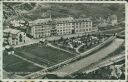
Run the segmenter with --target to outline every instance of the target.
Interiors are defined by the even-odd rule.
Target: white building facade
[[[4,42],[10,44],[8,45],[13,45],[11,46],[16,45],[22,44],[26,42],[26,33],[19,31],[21,30],[12,29],[8,28],[10,29],[5,29],[4,32],[4,37],[3,35],[4,39]]]
[[[92,31],[92,21],[88,18],[83,19],[85,18],[81,19],[76,19],[75,23],[74,21],[75,33],[78,34],[82,34],[87,33]]]
[[[47,20],[41,19],[40,19],[33,21],[30,23],[31,29],[31,33],[30,34],[35,38],[41,38],[45,37],[50,36],[51,32],[51,30],[52,28],[50,23],[51,19],[45,19]]]
[[[83,18],[75,19],[71,17],[68,17],[66,18],[49,19],[39,19],[31,22],[30,24],[32,28],[31,29],[31,35],[35,38],[39,38],[51,36],[54,34],[55,35],[62,35],[77,34],[82,34],[87,33],[92,31],[92,21],[88,18]],[[51,30],[55,29],[54,30],[54,31]]]

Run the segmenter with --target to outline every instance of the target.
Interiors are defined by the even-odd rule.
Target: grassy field
[[[12,55],[10,55],[4,54],[3,57],[3,67],[5,71],[18,74],[21,75],[26,75],[27,73],[25,72],[35,72],[41,70],[42,68],[36,66],[30,63],[16,57]]]
[[[27,47],[23,49],[20,49],[16,50],[16,54],[21,56],[32,61],[45,66],[49,66],[48,67],[64,61],[70,58],[75,56],[75,54],[71,54],[60,50],[49,47],[44,47],[46,46],[40,47],[39,47],[36,45],[28,47]]]

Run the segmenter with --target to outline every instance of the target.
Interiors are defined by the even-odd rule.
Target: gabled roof
[[[48,23],[48,22],[53,20],[51,18],[48,18],[44,19],[39,19],[32,21],[31,22],[31,23],[36,24],[41,24]]]
[[[87,21],[91,21],[91,19],[89,18],[78,18],[78,19],[71,17],[64,17],[66,18],[62,18],[50,19],[52,18],[39,19],[32,21],[29,22],[30,25],[36,25],[45,24],[58,23],[71,22],[76,22]]]

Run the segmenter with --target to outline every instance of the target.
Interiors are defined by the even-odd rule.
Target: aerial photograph
[[[3,2],[3,61],[3,79],[78,79],[82,79],[86,80],[90,79],[97,80],[125,80],[125,3],[49,3],[27,2]]]

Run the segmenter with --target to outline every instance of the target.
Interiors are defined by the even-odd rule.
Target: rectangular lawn
[[[32,46],[28,46],[30,47],[24,47],[26,48],[22,49],[23,48],[16,50],[16,54],[21,56],[34,62],[39,63],[37,64],[48,66],[48,67],[59,63],[64,61],[70,58],[75,56],[75,54],[71,54],[67,52],[64,52],[64,51],[49,47],[43,46],[44,47]]]
[[[6,71],[11,73],[15,73],[21,75],[26,75],[27,73],[25,72],[31,72],[29,73],[34,72],[35,72],[40,70],[44,68],[42,68],[38,67],[30,63],[16,57],[12,55],[5,55],[4,53],[3,58],[3,69]],[[22,73],[22,74],[19,73],[23,72]]]

